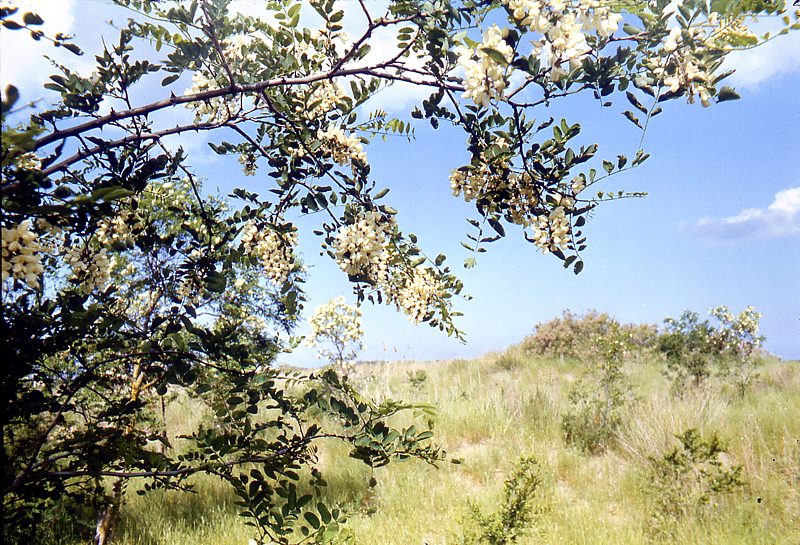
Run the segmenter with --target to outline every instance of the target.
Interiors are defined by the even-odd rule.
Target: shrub
[[[409,382],[412,386],[417,389],[421,389],[427,380],[428,378],[427,373],[423,370],[417,370],[415,371],[407,371],[407,374]]]
[[[513,371],[517,369],[521,366],[522,362],[519,357],[511,353],[506,352],[498,357],[495,362],[495,366],[498,370],[507,371]]]
[[[486,516],[475,503],[470,503],[470,515],[472,526],[477,527],[466,537],[466,542],[473,544],[510,545],[516,542],[532,525],[535,515],[540,511],[535,504],[537,494],[543,482],[542,467],[535,457],[523,456],[515,464],[511,474],[505,481],[503,495],[493,513]]]
[[[677,319],[665,318],[665,330],[658,338],[658,350],[667,357],[667,365],[666,374],[672,380],[675,391],[681,391],[690,383],[698,386],[710,376],[714,360],[720,356],[720,349],[714,341],[713,328],[707,320],[701,322],[698,313],[687,310]]]
[[[710,315],[718,321],[716,325],[707,320],[701,321],[698,313],[687,310],[677,320],[670,318],[665,319],[665,331],[658,337],[657,348],[667,359],[666,375],[672,380],[674,391],[681,392],[689,383],[698,386],[714,373],[730,378],[741,396],[756,377],[757,352],[765,337],[758,335],[760,314],[750,305],[736,317],[725,306],[711,308]]]
[[[614,434],[622,422],[623,410],[631,400],[631,387],[626,380],[622,368],[623,358],[628,349],[626,338],[619,326],[614,324],[604,336],[595,338],[594,343],[602,358],[583,378],[574,385],[568,396],[570,407],[562,417],[562,427],[567,442],[590,454],[597,454],[606,450]]]
[[[754,307],[748,306],[737,316],[731,314],[725,306],[712,308],[710,312],[721,324],[715,332],[715,341],[721,348],[723,357],[721,361],[723,372],[730,377],[739,395],[743,395],[757,376],[756,367],[760,360],[758,350],[765,337],[759,335],[759,321],[763,314],[756,312]]]
[[[705,439],[695,428],[691,428],[676,436],[680,445],[658,458],[651,458],[652,464],[648,482],[649,490],[652,500],[652,517],[656,523],[654,527],[659,532],[669,531],[674,523],[687,515],[700,516],[722,496],[731,493],[744,485],[741,466],[730,466],[723,461],[726,452],[716,433]]]
[[[601,356],[594,341],[597,337],[603,337],[613,330],[625,337],[629,350],[644,350],[654,346],[657,336],[657,327],[649,324],[620,324],[608,314],[592,310],[579,317],[567,309],[561,317],[536,325],[534,334],[526,338],[522,344],[523,349],[535,355],[592,360]]]

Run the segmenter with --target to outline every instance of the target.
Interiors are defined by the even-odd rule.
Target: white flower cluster
[[[659,81],[672,92],[685,91],[689,103],[694,103],[697,98],[704,107],[711,105],[711,90],[714,84],[712,75],[703,59],[708,59],[707,51],[729,50],[735,48],[730,43],[736,43],[740,48],[743,42],[752,45],[758,43],[758,37],[750,31],[740,20],[725,18],[721,19],[718,13],[710,12],[705,21],[700,21],[688,28],[678,26],[672,27],[663,41],[660,57],[647,59],[645,64]]]
[[[487,166],[465,172],[457,170],[450,175],[451,189],[456,197],[463,194],[465,201],[472,201],[485,194],[503,195],[502,203],[493,200],[494,208],[490,207],[489,212],[496,212],[504,214],[514,223],[523,226],[529,226],[536,216],[536,208],[540,201],[540,191],[527,172],[518,173],[511,171],[503,173],[492,172]]]
[[[548,192],[555,202],[555,208],[561,208],[561,213],[542,215],[541,203],[545,201],[542,187],[527,171],[517,172],[509,169],[509,164],[502,154],[490,161],[483,153],[478,166],[469,170],[454,170],[450,177],[451,190],[456,197],[462,195],[467,202],[486,196],[489,204],[484,205],[488,213],[502,215],[509,221],[523,227],[536,226],[535,235],[543,247],[557,246],[562,247],[566,242],[562,215],[574,208],[578,194],[586,188],[586,178],[582,175],[575,176],[570,183],[559,183],[557,187],[548,188]],[[504,150],[509,146],[501,139],[494,143]]]
[[[104,246],[108,246],[113,247],[119,245],[131,246],[133,239],[133,235],[144,228],[142,221],[138,214],[134,211],[126,210],[120,210],[115,216],[106,219],[100,222],[96,235],[97,242]]]
[[[44,270],[41,260],[41,252],[42,248],[38,241],[38,235],[31,229],[32,225],[31,220],[27,219],[15,226],[8,228],[2,228],[2,281],[5,282],[9,279],[22,280],[30,287],[35,289],[40,286],[39,279]]]
[[[337,235],[334,244],[336,260],[342,270],[349,275],[363,275],[378,285],[387,283],[391,256],[391,247],[390,234],[394,226],[393,220],[384,221],[380,213],[376,211],[370,211],[364,213],[353,223],[342,228]]]
[[[412,270],[411,278],[406,283],[403,287],[398,290],[395,298],[395,302],[399,310],[405,313],[413,324],[420,323],[428,312],[428,310],[434,299],[440,293],[440,283],[431,269],[417,267]]]
[[[109,257],[105,248],[93,253],[87,247],[81,248],[73,247],[68,250],[65,257],[67,264],[71,266],[72,270],[71,279],[80,286],[85,293],[89,293],[96,289],[102,289],[108,282],[116,260],[112,257]]]
[[[20,169],[29,170],[41,170],[41,159],[33,153],[29,153],[21,154],[16,160],[16,164]]]
[[[334,125],[329,125],[326,130],[319,129],[317,137],[322,143],[320,150],[323,154],[331,156],[336,163],[343,166],[349,164],[355,169],[357,164],[366,164],[367,159],[360,140],[354,136],[349,136],[345,134],[341,127]]]
[[[301,90],[296,97],[295,104],[295,111],[306,119],[313,120],[322,118],[341,104],[346,95],[342,87],[333,81],[327,80],[323,80]]]
[[[316,308],[309,320],[311,334],[307,341],[309,345],[318,347],[318,358],[327,360],[345,374],[352,372],[357,351],[363,349],[362,338],[364,334],[361,322],[362,313],[359,308],[346,304],[344,296],[339,296]]]
[[[199,306],[203,296],[207,290],[201,279],[195,276],[189,276],[182,281],[178,287],[177,294],[181,300],[194,306]]]
[[[719,320],[723,327],[721,334],[721,340],[730,347],[745,354],[749,354],[762,343],[763,339],[759,334],[759,322],[763,315],[752,306],[747,307],[737,316],[732,313],[724,306],[711,308],[710,314]]]
[[[256,157],[252,152],[242,153],[239,157],[239,163],[242,165],[245,176],[254,176],[257,169]]]
[[[710,104],[710,94],[708,89],[712,86],[710,75],[700,67],[691,54],[678,48],[677,40],[680,35],[680,29],[673,28],[665,41],[664,50],[671,54],[664,59],[664,65],[655,67],[652,72],[657,78],[661,79],[664,86],[668,87],[670,92],[686,91],[689,103],[694,103],[696,95],[700,100],[701,104],[707,108]],[[671,70],[667,71],[666,64],[670,64]]]
[[[231,103],[222,97],[216,97],[201,101],[191,102],[187,106],[195,112],[195,116],[198,121],[204,118],[206,122],[214,123],[223,121],[231,117],[233,112]],[[202,71],[196,71],[192,77],[192,86],[186,90],[186,94],[195,94],[211,90],[221,86],[213,79],[209,79]]]
[[[342,228],[334,241],[334,248],[336,260],[342,270],[349,275],[364,277],[384,294],[387,305],[392,303],[414,323],[419,323],[426,315],[431,305],[442,290],[441,283],[433,270],[416,267],[409,269],[395,264],[401,260],[390,238],[394,225],[394,220],[385,221],[379,212],[365,212],[353,223]]]
[[[597,0],[581,0],[579,8],[579,20],[582,25],[582,31],[589,32],[595,31],[598,36],[603,37],[610,37],[618,30],[619,24],[622,20],[622,14],[613,12]]]
[[[544,253],[548,253],[557,249],[564,249],[567,245],[569,241],[570,225],[563,206],[558,206],[551,211],[549,215],[540,215],[537,219],[533,226],[534,232],[533,236],[534,244],[541,249]]]
[[[297,243],[297,233],[293,231],[284,233],[279,233],[273,229],[259,230],[255,224],[249,223],[243,231],[242,244],[244,249],[252,255],[258,258],[261,262],[267,277],[278,286],[282,285],[288,279],[289,275],[296,266],[296,262],[293,248]]]
[[[576,196],[583,191],[586,187],[586,179],[584,175],[578,175],[573,178],[570,187],[574,195]]]
[[[269,41],[269,38],[262,33],[257,33],[257,35],[241,34],[233,36],[223,44],[225,46],[223,51],[226,61],[230,64],[237,66],[247,63],[252,63],[257,62],[258,58],[253,46],[260,42]]]
[[[496,24],[484,32],[482,43],[475,50],[464,46],[459,46],[455,51],[458,56],[458,64],[465,69],[464,83],[465,89],[464,97],[472,100],[478,105],[487,106],[491,99],[500,97],[507,86],[506,74],[507,66],[513,59],[513,49],[505,40],[508,34],[508,29],[500,29]],[[505,64],[498,63],[485,49],[490,49],[497,52],[506,60]]]
[[[567,74],[566,66],[576,67],[581,58],[591,50],[586,40],[586,33],[593,32],[601,38],[611,37],[616,31],[622,19],[621,14],[612,11],[597,0],[581,0],[576,7],[563,0],[506,0],[506,4],[512,16],[518,24],[542,35],[542,39],[533,41],[534,51],[544,53],[547,61],[551,68],[551,79],[558,79]]]

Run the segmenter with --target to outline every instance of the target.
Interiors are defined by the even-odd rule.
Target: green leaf
[[[84,54],[83,53],[83,52],[77,45],[69,43],[60,43],[60,45],[74,54],[79,56]]]
[[[635,115],[634,113],[628,110],[627,110],[623,112],[624,116],[638,127],[643,130],[643,127],[639,120]]]
[[[721,102],[740,99],[741,97],[734,89],[728,86],[723,86],[719,91],[716,96],[717,102]]]
[[[310,512],[304,513],[304,517],[308,522],[314,529],[318,529],[321,527],[321,523],[318,517],[314,513]]]
[[[37,14],[29,12],[23,15],[23,20],[26,25],[42,25],[44,22],[42,18]]]
[[[5,113],[11,110],[16,102],[18,101],[20,95],[18,89],[14,86],[10,84],[6,86],[3,99],[2,100],[2,113]]]
[[[211,270],[207,275],[205,281],[206,288],[210,291],[216,293],[224,293],[226,285],[226,280],[224,276],[218,272]]]
[[[643,32],[643,30],[637,27],[627,23],[626,23],[624,24],[623,25],[623,31],[627,33],[629,35],[634,35],[639,34]]]
[[[504,66],[508,64],[508,59],[500,52],[492,48],[486,47],[481,47],[480,50],[485,53],[493,60],[497,63]]]
[[[502,237],[506,236],[505,235],[505,231],[504,228],[500,222],[494,219],[489,218],[488,221],[489,225]]]
[[[649,113],[648,112],[647,108],[642,104],[634,94],[627,90],[626,96],[630,103],[640,111],[645,114]]]
[[[317,510],[319,513],[322,520],[325,524],[329,524],[332,519],[330,512],[325,504],[321,502],[317,502]]]
[[[181,74],[174,74],[169,76],[168,76],[162,80],[161,85],[165,86],[169,85],[179,79],[180,75]]]

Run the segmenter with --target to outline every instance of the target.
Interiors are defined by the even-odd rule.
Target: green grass
[[[521,455],[534,455],[544,464],[545,472],[538,517],[522,544],[622,544],[671,542],[685,544],[800,544],[800,362],[771,362],[761,369],[759,380],[743,399],[717,381],[676,399],[656,360],[627,364],[626,371],[639,399],[627,409],[622,429],[608,452],[592,457],[565,445],[560,426],[570,385],[582,375],[580,362],[534,358],[516,348],[507,352],[471,361],[372,364],[359,367],[356,380],[368,395],[436,404],[435,435],[451,456],[464,461],[459,465],[445,463],[439,469],[413,461],[391,464],[374,472],[379,485],[370,488],[370,469],[350,458],[342,445],[324,443],[319,454],[331,501],[353,512],[349,523],[360,545],[437,545],[462,543],[469,520],[469,501],[488,511],[496,508],[506,476]],[[742,465],[747,485],[704,512],[678,521],[668,539],[653,535],[647,474],[650,457],[659,456],[676,444],[673,436],[689,427],[719,434],[728,447],[729,463]],[[245,545],[251,535],[236,512],[233,496],[224,484],[206,476],[196,479],[197,494],[155,492],[144,496],[128,495],[117,541],[120,545]],[[202,413],[191,401],[180,397],[167,409],[170,429],[188,431],[197,424]],[[415,385],[408,371],[424,371],[427,379]]]

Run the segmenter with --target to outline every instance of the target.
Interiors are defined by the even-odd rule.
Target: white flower
[[[101,289],[109,282],[111,272],[115,265],[115,258],[109,257],[105,248],[95,252],[87,245],[81,248],[74,246],[67,251],[65,258],[72,270],[71,279],[85,293],[89,293],[96,289]]]
[[[402,288],[398,290],[396,300],[397,307],[408,316],[409,320],[413,323],[420,323],[426,315],[431,304],[441,288],[440,283],[431,269],[418,267],[413,269],[410,278]]]
[[[475,104],[484,106],[488,105],[491,99],[500,97],[507,86],[506,75],[507,66],[513,61],[513,48],[504,40],[509,30],[500,28],[496,25],[492,25],[483,35],[483,42],[474,50],[460,45],[455,51],[459,57],[458,62],[465,70],[463,81],[465,87],[464,98],[472,99]],[[506,62],[504,64],[498,63],[486,49],[490,49],[500,54]]]
[[[534,244],[541,249],[544,253],[548,253],[558,248],[561,249],[565,248],[569,242],[570,225],[563,206],[558,206],[551,211],[549,215],[540,215],[534,225]]]
[[[319,150],[324,154],[331,156],[335,162],[343,166],[350,163],[355,171],[356,164],[366,164],[367,159],[363,149],[361,141],[356,136],[349,136],[345,134],[341,127],[334,125],[329,125],[324,131],[320,129],[317,134],[317,138],[321,141],[322,145]]]
[[[317,357],[328,361],[340,371],[346,374],[354,369],[356,352],[364,348],[361,339],[364,334],[361,322],[361,309],[346,304],[344,296],[338,296],[315,309],[309,321],[311,329],[311,334],[306,343],[319,349]]]
[[[680,27],[673,27],[670,31],[664,42],[664,49],[667,53],[671,53],[677,50],[679,40],[682,32]]]
[[[15,226],[8,228],[2,228],[2,282],[11,279],[24,281],[28,286],[35,289],[40,286],[39,279],[44,270],[41,260],[41,252],[42,248],[38,241],[38,235],[31,229],[32,221],[28,219]]]
[[[243,249],[260,260],[266,275],[273,283],[280,286],[287,280],[289,275],[296,266],[293,248],[297,243],[297,234],[295,230],[283,233],[279,233],[273,229],[259,230],[255,224],[249,223],[243,231],[242,242]]]
[[[337,235],[334,244],[334,249],[336,253],[336,260],[342,270],[349,275],[364,275],[376,284],[385,283],[388,278],[388,271],[391,254],[391,242],[389,236],[393,226],[392,220],[385,221],[379,212],[372,211],[364,213],[353,223],[342,228]]]

